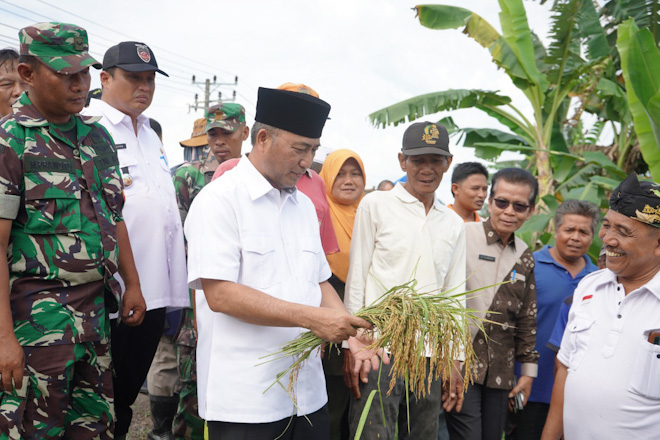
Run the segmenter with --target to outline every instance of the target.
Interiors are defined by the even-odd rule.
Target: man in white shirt
[[[599,234],[606,248],[607,268],[587,275],[576,288],[566,328],[557,357],[557,368],[550,409],[543,433],[542,439],[559,439],[563,435],[568,439],[657,439],[660,422],[660,185],[650,182],[639,182],[635,174],[630,174],[613,192]]]
[[[390,288],[415,278],[420,292],[444,291],[458,286],[457,293],[462,291],[465,280],[466,259],[463,221],[457,214],[437,201],[435,193],[452,160],[447,131],[442,125],[428,122],[419,122],[411,125],[404,134],[399,161],[402,169],[407,175],[407,181],[396,185],[391,191],[375,191],[364,197],[357,210],[350,252],[350,264],[344,300],[348,310],[353,313],[377,300]],[[418,400],[410,396],[410,421],[406,409],[406,390],[403,381],[397,379],[397,384],[389,395],[382,394],[386,423],[384,427],[380,404],[372,403],[362,434],[363,439],[393,439],[398,420],[398,438],[425,439],[438,438],[438,418],[441,408],[441,381],[434,382],[426,398]],[[362,384],[358,380],[357,374],[346,375],[345,381],[351,384],[352,398],[349,413],[350,438],[355,435],[367,398],[372,390],[379,388],[384,391],[389,388],[389,368],[383,367],[383,371],[362,374]],[[462,396],[462,384],[456,375],[453,385],[446,388],[452,396],[447,401],[446,409],[450,409]],[[345,357],[345,372],[350,366],[353,358],[348,351]]]
[[[260,88],[251,139],[253,147],[249,157],[243,157],[237,166],[203,188],[192,204],[185,226],[188,248],[189,287],[205,293],[196,295],[198,334],[197,363],[199,403],[199,415],[207,421],[210,439],[238,438],[329,439],[329,423],[325,385],[320,355],[315,353],[305,362],[291,388],[296,402],[287,394],[288,374],[279,380],[282,386],[272,386],[279,374],[292,364],[292,358],[273,359],[264,365],[264,356],[278,352],[281,345],[294,339],[307,329],[326,341],[339,342],[357,334],[356,327],[368,327],[368,322],[349,315],[331,285],[327,281],[331,273],[323,252],[315,209],[309,198],[295,189],[296,183],[312,162],[330,107],[326,102],[310,95],[283,90]],[[367,367],[378,368],[378,359],[353,337],[350,344]]]
[[[101,122],[109,131],[115,142],[124,184],[125,199],[124,214],[147,309],[142,326],[129,327],[116,320],[112,320],[112,353],[115,375],[114,379],[116,422],[115,438],[122,438],[128,431],[132,416],[131,405],[134,401],[145,379],[163,331],[167,307],[186,307],[189,303],[186,281],[186,265],[183,232],[168,162],[161,142],[143,112],[150,106],[154,93],[156,72],[166,75],[158,66],[152,51],[145,44],[136,42],[123,42],[108,49],[104,57],[101,81],[103,89],[102,100],[92,99],[84,114],[102,116]]]

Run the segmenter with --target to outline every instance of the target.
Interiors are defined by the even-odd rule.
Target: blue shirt
[[[564,332],[568,321],[568,317],[573,300],[573,296],[571,295],[566,297],[562,303],[552,332],[550,338],[545,346],[556,354],[559,350]]]
[[[529,401],[545,403],[550,403],[551,396],[554,383],[554,366],[555,352],[546,347],[552,333],[559,311],[564,299],[573,293],[578,284],[584,276],[598,269],[587,256],[584,256],[586,264],[582,271],[574,278],[563,266],[554,260],[550,253],[550,246],[547,245],[540,250],[534,253],[535,266],[534,271],[537,289],[537,324],[536,349],[539,353],[538,368],[538,376],[534,380]],[[519,374],[520,367],[516,363],[516,373]]]

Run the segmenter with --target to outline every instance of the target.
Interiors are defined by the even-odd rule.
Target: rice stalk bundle
[[[472,346],[469,322],[481,327],[483,319],[477,317],[475,311],[465,308],[461,299],[487,287],[465,292],[451,293],[455,289],[445,292],[417,292],[417,281],[413,279],[404,284],[391,288],[371,305],[360,309],[355,315],[373,324],[373,328],[364,332],[373,341],[369,349],[384,349],[392,354],[391,375],[388,395],[393,388],[397,378],[404,380],[416,397],[423,398],[430,389],[432,382],[440,378],[449,379],[454,360],[463,358],[464,362],[463,374],[464,392],[472,381],[475,356]],[[326,342],[309,331],[282,346],[280,351],[264,356],[269,361],[293,356],[295,360],[287,370],[279,373],[271,387],[277,383],[281,384],[280,379],[289,373],[289,385],[286,390],[295,403],[293,387],[300,369],[304,362]],[[335,344],[330,343],[328,349],[333,349]],[[427,372],[427,355],[430,360]]]

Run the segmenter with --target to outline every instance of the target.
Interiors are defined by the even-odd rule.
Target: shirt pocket
[[[27,215],[27,220],[24,228],[26,233],[33,234],[60,234],[81,231],[81,214],[80,209],[81,189],[79,181],[74,173],[60,172],[41,172],[26,172],[24,177],[25,187],[25,207]]]
[[[272,286],[282,281],[278,278],[278,270],[279,264],[276,258],[276,245],[274,237],[262,236],[247,236],[242,239],[243,244],[242,255],[242,275],[243,283],[251,287],[259,289],[264,289]]]
[[[119,164],[123,181],[125,197],[130,197],[141,194],[146,192],[148,188],[148,182],[147,177],[143,170],[141,170],[136,159],[127,152],[123,150],[118,151]]]
[[[320,276],[319,269],[319,262],[323,252],[319,237],[314,235],[309,234],[300,236],[301,244],[301,256],[300,275],[301,279],[309,281],[310,283],[318,285]]]
[[[629,390],[634,393],[655,400],[660,400],[660,345],[656,345],[648,342],[648,335],[651,331],[646,331],[640,341],[638,341],[638,347]]]
[[[573,370],[577,370],[588,348],[589,342],[591,338],[593,325],[595,321],[592,319],[584,317],[577,317],[567,326],[566,335],[569,339],[573,348],[573,352],[569,354],[569,363],[568,367]]]

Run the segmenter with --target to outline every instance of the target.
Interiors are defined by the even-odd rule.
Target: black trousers
[[[451,411],[446,414],[447,426],[451,440],[502,440],[508,409],[508,390],[496,389],[477,384],[470,384],[466,393],[461,412]]]
[[[111,320],[111,352],[114,372],[113,379],[113,385],[115,400],[116,421],[115,426],[115,438],[127,433],[131,424],[132,414],[131,406],[135,401],[142,385],[145,380],[162,334],[163,334],[166,315],[166,308],[150,310],[146,312],[143,322],[140,326],[132,327],[126,325],[115,320]]]
[[[281,440],[330,440],[330,433],[329,414],[327,405],[306,417],[293,417],[270,423],[253,424],[245,423],[233,423],[214,421],[207,421],[209,440],[272,440],[277,438]]]
[[[511,433],[507,435],[507,439],[518,440],[540,440],[541,436],[547,417],[549,410],[549,404],[540,402],[527,402],[525,408],[517,414],[509,413],[509,418],[508,422],[512,425],[513,429]]]

